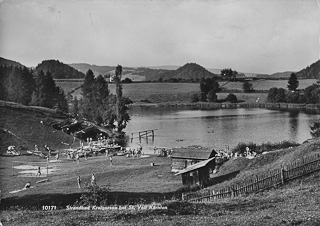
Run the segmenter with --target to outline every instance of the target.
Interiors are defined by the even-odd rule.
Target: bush
[[[286,102],[287,98],[286,94],[286,90],[282,88],[278,88],[274,87],[269,90],[267,100],[270,102],[275,103],[282,102]]]
[[[95,185],[95,186],[90,185],[90,186],[86,188],[87,190],[87,192],[82,194],[80,198],[75,204],[75,205],[84,206],[104,206],[110,203],[107,202],[110,201],[110,196],[109,198],[110,193],[110,189],[107,187]]]
[[[248,82],[250,81],[245,81],[242,85],[242,87],[245,93],[246,92],[252,92],[253,90],[252,84],[250,83]]]
[[[200,98],[199,100],[199,95],[196,93],[195,93],[191,95],[191,101],[192,103],[199,102]]]
[[[259,154],[260,154],[267,151],[272,151],[280,149],[298,146],[299,144],[295,142],[287,141],[281,141],[283,142],[270,143],[272,142],[263,143],[260,145],[258,145],[252,142],[246,143],[239,143],[236,147],[232,149],[232,153],[236,153],[241,154],[245,153],[246,149],[246,147],[249,147],[251,151],[253,151]]]
[[[236,95],[232,93],[228,94],[227,98],[224,100],[232,103],[237,103],[238,101]]]
[[[215,90],[214,91],[213,89],[209,91],[207,95],[207,98],[209,102],[213,102],[217,101],[217,96]]]
[[[287,102],[290,103],[299,103],[299,93],[297,92],[288,92],[287,97]]]
[[[202,92],[201,91],[200,97],[200,101],[204,102],[207,101],[207,97],[206,93]]]

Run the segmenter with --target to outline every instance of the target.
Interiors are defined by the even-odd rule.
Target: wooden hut
[[[215,157],[208,159],[204,161],[199,162],[195,164],[191,165],[175,174],[176,175],[182,175],[182,181],[183,185],[188,186],[197,185],[201,187],[202,188],[208,186],[210,182],[210,170],[215,167],[214,166],[215,162]]]
[[[199,146],[188,146],[190,147],[177,148],[173,149],[173,150],[170,156],[171,158],[171,172],[177,172],[184,169],[189,166],[197,163],[201,161],[207,160],[213,157],[218,153],[211,148],[203,148]]]

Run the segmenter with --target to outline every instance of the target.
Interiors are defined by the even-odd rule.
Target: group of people
[[[91,186],[96,186],[97,185],[96,182],[96,178],[94,174],[92,173],[90,182]],[[78,188],[81,189],[82,188],[81,183],[81,178],[79,175],[77,179]]]
[[[126,151],[126,155],[127,159],[129,157],[135,158],[139,158],[141,155],[142,151],[142,147],[138,148],[137,150],[133,149],[130,149]]]

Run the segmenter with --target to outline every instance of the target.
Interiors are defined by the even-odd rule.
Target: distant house
[[[175,174],[176,175],[182,175],[182,181],[183,185],[188,186],[197,185],[201,187],[202,188],[208,186],[210,182],[210,171],[215,165],[215,156],[204,161],[199,162],[195,164],[191,165]]]
[[[177,148],[173,149],[172,153],[170,154],[171,160],[171,172],[177,172],[186,168],[189,166],[208,159],[213,157],[218,153],[211,148],[204,148],[196,146],[188,146],[190,147]]]

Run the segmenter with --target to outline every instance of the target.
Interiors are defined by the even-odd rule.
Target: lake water
[[[253,142],[259,144],[269,142],[278,142],[286,140],[295,141],[299,143],[311,138],[308,125],[313,119],[318,119],[319,115],[314,115],[296,112],[283,112],[257,108],[245,109],[241,108],[235,109],[201,110],[186,108],[161,108],[151,107],[147,108],[133,107],[129,112],[131,119],[125,131],[131,138],[131,133],[151,129],[157,129],[155,132],[154,142],[150,136],[147,141],[144,137],[139,143],[138,133],[134,133],[134,139],[127,144],[131,147],[138,147],[139,144],[143,146],[143,150],[151,150],[154,146],[159,147],[168,147],[170,148],[191,145],[200,145],[206,147],[212,147],[216,149],[224,149],[226,144],[231,148],[235,146],[240,142]]]

